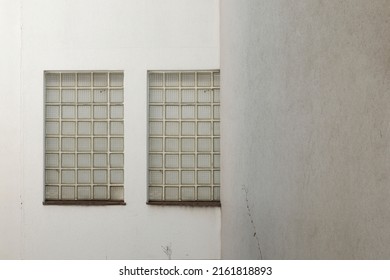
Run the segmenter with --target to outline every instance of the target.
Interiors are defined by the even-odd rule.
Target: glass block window
[[[45,72],[45,201],[124,201],[124,131],[123,72],[102,72]]]
[[[219,71],[174,72],[170,71],[149,71],[148,76],[148,100],[149,140],[148,151],[149,155],[148,162],[148,196],[149,202],[160,201],[197,201],[220,201],[220,183],[220,134],[219,130],[220,124]]]

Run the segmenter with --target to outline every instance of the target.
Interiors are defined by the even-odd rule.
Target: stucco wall
[[[260,258],[260,250],[264,259],[372,259],[390,258],[390,97],[389,93],[390,85],[390,7],[386,0],[316,1],[243,1],[223,0],[221,4],[221,33],[222,113],[222,184],[224,188],[222,195],[222,258]]]
[[[2,127],[1,148],[0,223],[0,258],[49,259],[167,259],[162,247],[170,245],[173,259],[204,259],[220,257],[220,208],[146,206],[147,156],[146,71],[162,69],[219,69],[219,13],[217,0],[131,0],[110,0],[58,1],[40,0],[35,1],[1,1],[0,31],[2,36],[0,69],[1,77],[1,105]],[[43,174],[44,133],[43,128],[43,74],[43,70],[123,70],[125,78],[125,206],[42,206],[44,185]]]

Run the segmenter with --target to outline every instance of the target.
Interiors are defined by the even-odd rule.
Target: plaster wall
[[[130,0],[109,0],[59,1],[39,0],[35,1],[21,1],[21,47],[14,50],[15,56],[21,55],[21,97],[23,142],[22,149],[15,154],[22,156],[22,198],[23,204],[21,230],[22,239],[21,257],[27,259],[168,259],[162,247],[170,246],[173,259],[214,259],[220,257],[220,208],[214,208],[146,206],[147,166],[147,75],[147,70],[219,69],[219,13],[217,0]],[[43,74],[44,70],[123,70],[125,82],[125,196],[126,206],[43,206],[43,154],[44,150],[43,113]],[[18,130],[11,132],[17,135]]]
[[[390,259],[390,145],[390,75],[390,7],[386,0],[320,1],[289,1],[285,0],[267,1],[250,0],[245,1],[223,0],[221,4],[221,29],[222,117],[222,184],[224,188],[222,195],[222,258],[306,259]]]

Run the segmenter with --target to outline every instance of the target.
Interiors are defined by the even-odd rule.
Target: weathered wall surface
[[[390,258],[390,70],[390,7],[386,0],[314,1],[243,1],[223,0],[221,4],[221,25],[222,121],[222,184],[224,188],[222,195],[222,258],[260,258],[260,250],[264,259],[371,259]]]

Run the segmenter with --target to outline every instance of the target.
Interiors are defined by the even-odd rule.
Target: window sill
[[[170,206],[183,206],[202,207],[221,207],[221,205],[220,201],[149,201],[145,204],[150,205]]]
[[[48,205],[67,206],[101,206],[120,205],[125,205],[127,204],[123,201],[117,201],[97,200],[71,200],[67,201],[63,200],[64,201],[58,200],[49,200],[43,202],[43,205]]]

